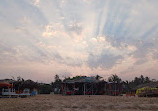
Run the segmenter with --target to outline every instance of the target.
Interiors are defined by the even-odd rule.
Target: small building
[[[0,84],[0,96],[10,95],[15,94],[15,90],[13,88],[13,84],[7,83],[9,82],[1,81]]]
[[[132,90],[135,90],[137,96],[142,97],[158,97],[158,81],[156,82],[151,82],[144,84],[139,85]]]
[[[123,90],[123,84],[121,83],[113,82],[109,82],[105,84],[105,93],[106,95],[117,96],[122,94]]]
[[[25,97],[30,96],[30,89],[28,88],[24,88],[21,92],[20,90],[16,90],[14,89],[13,80],[7,79],[3,80],[0,80],[0,97]]]
[[[66,81],[62,83],[62,94],[65,95],[93,95],[100,94],[104,94],[105,90],[105,82],[103,81],[98,80],[94,77],[90,77],[82,76],[77,78],[76,78],[72,80],[70,79],[71,80],[66,80]]]

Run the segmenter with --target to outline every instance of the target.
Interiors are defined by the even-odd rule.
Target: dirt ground
[[[37,95],[39,96],[24,98],[0,98],[0,111],[117,111],[140,111],[144,110],[149,111],[158,111],[158,98],[146,98],[132,97],[128,97],[118,96],[118,97],[102,95],[84,96],[72,96],[52,95]]]

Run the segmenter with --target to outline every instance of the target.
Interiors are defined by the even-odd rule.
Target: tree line
[[[125,91],[129,91],[134,89],[135,88],[139,85],[148,83],[157,81],[155,79],[151,79],[148,77],[146,76],[145,78],[142,74],[140,77],[135,77],[134,80],[130,81],[123,81],[118,75],[114,74],[113,74],[107,79],[109,80],[104,80],[103,77],[102,77],[98,75],[95,76],[96,79],[99,80],[106,82],[120,83],[124,84],[125,88]],[[74,80],[74,79],[82,77],[83,76],[76,76],[71,78],[71,77],[64,78],[63,80],[61,79],[60,79],[59,75],[55,75],[54,80],[56,81],[52,82],[52,86],[55,88],[57,88],[61,89],[61,85],[63,81],[64,82],[67,80]]]
[[[35,82],[34,81],[29,79],[27,80],[25,80],[21,77],[17,77],[16,81],[15,78],[12,83],[13,83],[15,90],[22,90],[26,88],[29,88],[30,90],[37,89],[40,94],[50,94],[50,92],[54,92],[55,90],[56,89],[59,94],[61,91],[61,86],[62,82],[65,82],[67,80],[74,80],[74,79],[82,77],[83,76],[77,76],[64,78],[63,80],[58,76],[60,75],[55,75],[54,78],[54,82],[51,82],[50,84]],[[98,75],[95,76],[96,79],[101,81],[108,82],[123,83],[126,87],[126,91],[129,91],[133,89],[139,85],[148,83],[156,81],[155,79],[151,79],[148,77],[144,77],[142,74],[140,77],[136,77],[131,81],[123,81],[118,75],[114,74],[113,74],[106,80],[104,80],[103,77],[102,77]]]

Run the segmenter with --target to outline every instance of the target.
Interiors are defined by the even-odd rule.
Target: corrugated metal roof
[[[84,77],[80,77],[73,80],[67,80],[63,83],[78,83],[76,82],[81,83],[86,83],[99,82],[99,80],[98,80],[94,77],[88,77],[82,76]]]

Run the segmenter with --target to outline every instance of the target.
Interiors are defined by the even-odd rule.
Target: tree
[[[75,76],[71,78],[70,77],[66,77],[63,81],[64,82],[67,80],[73,80],[83,77],[87,77],[85,76]]]
[[[97,74],[95,78],[97,79],[95,80],[101,80],[99,79],[104,78],[98,75]]]
[[[39,84],[39,93],[42,94],[51,94],[49,93],[53,91],[53,90],[52,86],[49,84]]]
[[[145,77],[145,83],[147,83],[151,82],[150,78],[149,77]]]
[[[54,80],[55,78],[55,82],[53,83],[52,84],[53,88],[56,89],[56,88],[60,90],[61,90],[62,81],[59,76],[60,75],[55,75]],[[58,93],[59,93],[59,92],[58,91]]]
[[[18,79],[13,82],[14,86],[15,89],[18,90],[23,90],[24,89],[23,86],[25,80],[21,77],[20,76],[16,78]]]
[[[141,74],[140,79],[142,85],[145,81],[145,79],[143,75],[142,76]]]
[[[65,77],[63,81],[64,82],[67,80],[71,80],[71,78],[69,77]]]
[[[39,84],[36,82],[33,81],[29,79],[25,81],[24,81],[22,86],[24,87],[22,88],[30,88],[28,89],[33,90],[35,87],[35,89],[39,88]]]
[[[110,82],[115,82],[120,83],[122,81],[120,77],[119,78],[116,74],[111,76],[108,78],[109,83]]]
[[[18,76],[16,81],[15,79],[13,83],[15,90],[21,91],[25,89],[26,88],[30,88],[28,89],[33,90],[35,87],[37,90],[38,86],[38,83],[33,81],[29,79],[28,80],[24,80],[23,78],[19,76],[19,78]]]
[[[137,77],[135,77],[134,81],[133,81],[135,86],[141,84],[141,79]]]
[[[55,80],[55,82],[60,81],[59,75],[56,74],[54,78]]]

